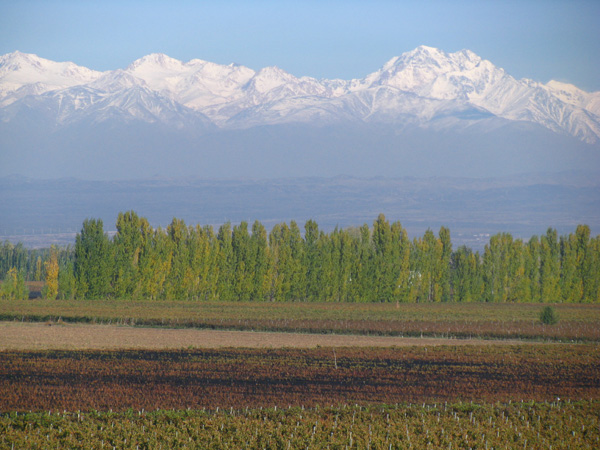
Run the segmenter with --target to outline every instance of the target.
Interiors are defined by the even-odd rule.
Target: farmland
[[[158,350],[190,348],[226,348],[230,347],[259,348],[291,348],[338,347],[393,347],[455,345],[514,345],[523,341],[515,340],[453,339],[429,337],[405,337],[393,336],[301,333],[224,330],[196,329],[191,328],[179,329],[160,327],[138,327],[122,325],[109,325],[46,323],[0,322],[0,351],[5,350],[108,350],[151,349]]]
[[[172,411],[79,412],[31,413],[0,416],[0,448],[43,448],[98,449],[105,448],[160,449],[183,448],[224,449],[256,448],[331,449],[479,448],[500,449],[516,448],[543,449],[595,449],[599,444],[598,418],[600,410],[598,401],[561,402],[548,403],[520,402],[505,404],[442,403],[429,405],[413,404],[308,408],[295,407],[285,408]]]
[[[3,352],[0,373],[0,390],[5,393],[0,400],[0,411],[99,410],[208,408],[273,407],[384,403],[457,401],[462,400],[495,402],[519,399],[541,401],[551,401],[558,397],[570,399],[600,399],[600,347],[593,345],[554,345],[373,348],[253,349],[214,349],[91,351],[49,351]]]
[[[0,302],[4,321],[0,325],[0,448],[254,448],[572,448],[597,448],[600,437],[600,383],[599,308],[594,305],[554,305],[560,318],[558,325],[542,325],[539,320],[542,304],[376,304],[167,302],[31,300]]]
[[[433,337],[554,340],[600,342],[600,304],[559,304],[554,306],[560,318],[559,324],[551,326],[543,325],[538,318],[543,306],[539,304],[451,303],[405,304],[316,303],[300,302],[198,302],[185,301],[46,300],[37,299],[30,301],[0,300],[0,319],[6,321],[33,322],[55,322],[109,324],[212,329],[382,335],[387,336]]]
[[[499,345],[439,346],[390,348],[218,349],[96,351],[7,351],[1,352],[0,389],[4,394],[0,400],[0,448],[33,448],[174,448],[428,448],[597,448],[599,440],[600,392],[600,348],[590,344],[553,344]]]

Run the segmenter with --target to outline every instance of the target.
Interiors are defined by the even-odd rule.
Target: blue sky
[[[284,1],[112,1],[66,0],[60,1],[0,0],[0,55],[17,50],[59,61],[67,60],[98,70],[123,68],[136,59],[153,52],[160,52],[185,61],[196,58],[227,64],[233,61],[255,69],[274,64],[297,76],[309,75],[318,78],[358,78],[376,70],[392,57],[425,43],[450,53],[467,47],[519,79],[525,77],[544,82],[554,79],[573,83],[588,91],[600,89],[600,0],[408,1]]]

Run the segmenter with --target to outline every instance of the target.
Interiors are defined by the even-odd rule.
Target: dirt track
[[[413,338],[372,336],[286,333],[241,331],[224,331],[189,329],[148,328],[106,325],[58,324],[6,322],[0,322],[0,350],[79,349],[83,350],[102,349],[164,349],[240,347],[249,348],[310,348],[319,346],[326,347],[381,347],[404,346],[515,344],[523,341],[507,340]]]

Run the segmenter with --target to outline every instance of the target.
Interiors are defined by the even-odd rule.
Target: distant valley
[[[390,221],[400,221],[411,237],[422,236],[428,227],[437,233],[442,224],[450,229],[454,246],[465,245],[481,251],[492,233],[509,232],[516,238],[528,239],[533,234],[544,234],[548,227],[556,228],[561,235],[573,232],[577,224],[584,223],[589,225],[593,234],[600,232],[600,183],[591,173],[578,172],[547,175],[531,174],[512,177],[481,179],[455,178],[359,178],[355,177],[274,179],[270,180],[203,180],[199,179],[126,181],[38,180],[8,177],[0,179],[0,209],[4,212],[0,218],[0,240],[9,239],[15,243],[21,241],[30,247],[41,247],[56,243],[61,245],[72,244],[85,218],[103,218],[105,231],[114,231],[118,212],[132,209],[149,220],[150,225],[166,227],[174,217],[182,219],[189,225],[219,225],[227,221],[237,224],[242,221],[259,220],[269,229],[277,223],[295,220],[302,229],[306,220],[314,219],[322,229],[329,231],[336,227],[371,225],[379,213],[384,213]]]
[[[118,211],[134,210],[156,226],[167,226],[174,216],[191,225],[260,220],[267,228],[284,221],[314,219],[324,230],[372,223],[379,213],[402,223],[412,237],[421,236],[427,228],[450,227],[455,246],[465,244],[481,251],[491,234],[505,231],[524,239],[554,226],[562,235],[573,231],[578,223],[589,224],[594,234],[600,232],[600,92],[587,92],[565,83],[517,79],[469,50],[450,53],[431,47],[422,46],[387,61],[379,70],[353,80],[299,78],[274,66],[255,70],[236,64],[222,65],[198,59],[182,62],[159,53],[142,57],[123,69],[101,72],[72,63],[51,61],[35,55],[16,52],[0,56],[0,239],[24,242],[30,247],[72,243],[85,217],[103,218],[107,232],[113,231]]]

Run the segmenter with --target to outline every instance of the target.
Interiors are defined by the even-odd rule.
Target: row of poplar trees
[[[246,221],[234,226],[227,222],[215,232],[211,226],[187,226],[182,220],[174,219],[166,229],[153,229],[146,219],[132,211],[119,214],[116,225],[117,233],[111,240],[104,231],[102,220],[86,220],[76,239],[73,265],[62,267],[67,273],[61,278],[70,284],[63,289],[63,296],[82,298],[183,299],[202,300],[258,301],[440,302],[447,301],[530,302],[596,302],[600,300],[600,235],[591,239],[589,227],[580,224],[574,234],[559,237],[553,228],[540,237],[535,236],[526,242],[503,233],[492,236],[483,253],[479,254],[464,246],[453,251],[449,230],[442,226],[437,236],[429,229],[422,237],[411,240],[399,222],[389,223],[382,214],[369,226],[323,232],[313,220],[306,222],[303,232],[295,222],[276,224],[269,234],[258,220],[250,227]]]

